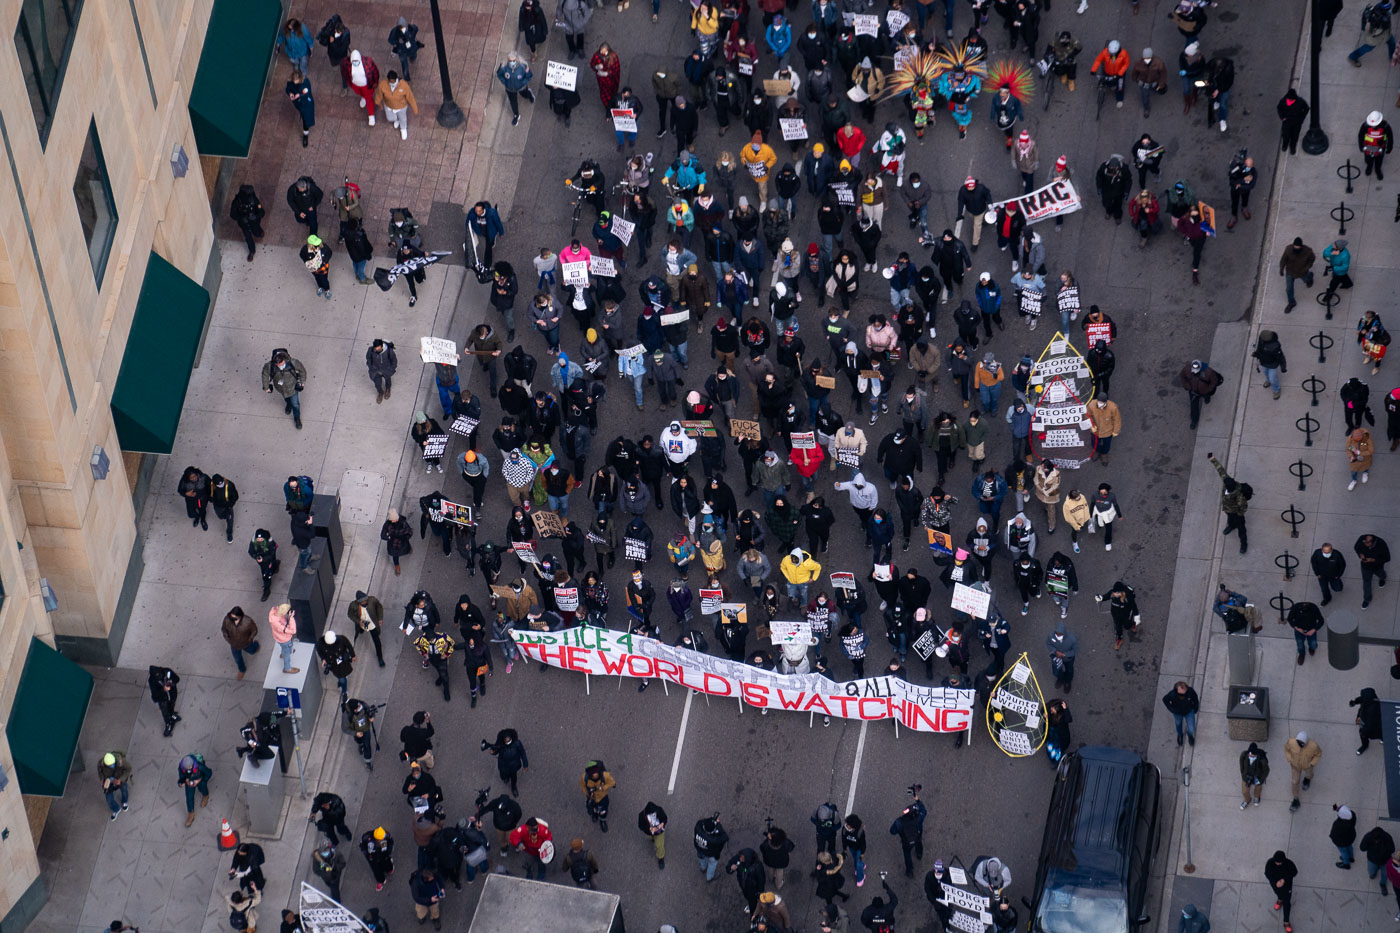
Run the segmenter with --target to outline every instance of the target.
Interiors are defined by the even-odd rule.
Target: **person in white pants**
[[[407,115],[410,107],[415,115],[419,112],[409,81],[400,78],[396,71],[390,70],[384,78],[380,80],[375,92],[375,103],[385,109],[390,125],[399,129],[401,138],[407,140]]]

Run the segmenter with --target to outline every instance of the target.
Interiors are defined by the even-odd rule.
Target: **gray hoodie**
[[[1077,655],[1078,643],[1078,637],[1068,631],[1065,621],[1058,621],[1053,633],[1047,637],[1046,642],[1047,650],[1052,653],[1059,652],[1068,658],[1073,658]],[[1057,639],[1057,635],[1063,637]]]
[[[853,508],[865,510],[874,509],[878,504],[878,490],[874,485],[867,483],[862,473],[857,472],[849,482],[835,482],[834,487],[837,491],[847,491]]]

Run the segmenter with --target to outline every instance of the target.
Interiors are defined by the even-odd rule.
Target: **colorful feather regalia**
[[[960,69],[984,82],[988,79],[987,64],[980,50],[970,53],[966,42],[962,42],[950,47],[942,47],[931,56],[934,60],[934,78],[940,78],[943,74]]]
[[[936,56],[930,53],[917,52],[904,60],[901,64],[887,79],[878,99],[888,99],[893,97],[910,95],[917,87],[931,88],[936,82],[940,73]]]
[[[996,92],[1003,88],[1008,89],[1012,97],[1024,105],[1028,103],[1033,93],[1034,79],[1030,69],[1027,65],[1003,59],[995,62],[987,69],[986,83]]]

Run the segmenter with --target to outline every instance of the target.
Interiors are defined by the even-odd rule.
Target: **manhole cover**
[[[343,476],[339,492],[341,503],[341,514],[344,521],[355,524],[370,525],[380,520],[379,515],[380,504],[386,481],[385,475],[380,473],[352,470],[347,470]]]

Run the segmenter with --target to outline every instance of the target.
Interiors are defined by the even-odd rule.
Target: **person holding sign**
[[[767,203],[768,184],[771,172],[776,164],[776,154],[764,141],[762,132],[757,131],[753,134],[750,144],[741,151],[740,160],[757,186],[761,203]]]

